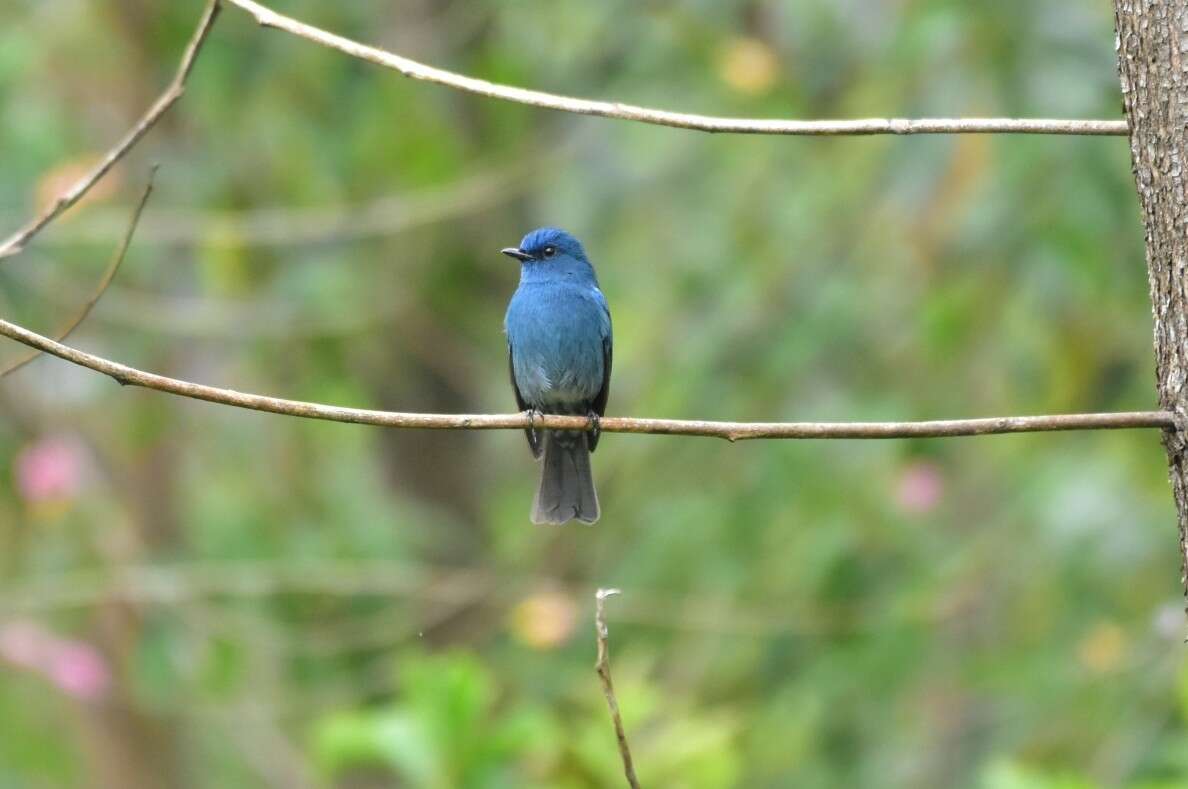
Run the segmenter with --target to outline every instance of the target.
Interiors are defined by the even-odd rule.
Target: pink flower
[[[52,656],[45,672],[49,679],[64,692],[75,697],[88,700],[96,699],[104,695],[110,684],[111,676],[106,663],[103,658],[95,648],[82,642],[62,641]]]
[[[19,621],[0,626],[0,658],[15,666],[45,678],[66,694],[84,700],[92,700],[104,696],[111,684],[111,672],[104,658],[96,648],[87,643],[57,636],[38,623]]]
[[[85,451],[76,440],[60,436],[51,436],[37,441],[27,446],[18,454],[15,464],[16,489],[27,502],[32,503],[69,499],[77,494],[82,485],[85,462]]]
[[[916,461],[906,466],[901,473],[894,490],[894,499],[899,508],[904,512],[911,515],[920,515],[928,513],[938,505],[944,491],[944,481],[941,470],[936,464],[925,461]]]

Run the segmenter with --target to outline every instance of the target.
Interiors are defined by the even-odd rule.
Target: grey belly
[[[601,358],[586,360],[578,366],[564,366],[545,364],[541,359],[516,360],[515,367],[517,385],[523,398],[532,405],[544,409],[584,411],[586,406],[595,398],[601,385]]]

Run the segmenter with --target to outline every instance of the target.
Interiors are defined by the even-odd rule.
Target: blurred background
[[[623,781],[612,732],[594,672],[593,590],[622,587],[608,607],[614,672],[644,786],[1146,787],[1188,786],[1188,681],[1175,520],[1163,451],[1153,430],[906,441],[724,442],[711,439],[607,435],[593,460],[605,514],[596,528],[534,528],[527,516],[538,473],[520,432],[403,432],[262,415],[132,389],[50,358],[0,381],[0,786],[596,787]],[[154,161],[162,170],[125,268],[71,344],[151,371],[241,390],[362,407],[439,412],[510,412],[502,315],[519,273],[498,251],[535,226],[557,223],[584,239],[614,312],[617,351],[609,414],[744,420],[888,420],[1152,408],[1156,405],[1142,236],[1125,139],[1017,136],[810,138],[718,136],[532,110],[414,82],[256,25],[232,7],[220,17],[182,100],[90,197],[0,270],[3,316],[48,333],[75,313],[101,275]],[[799,118],[965,116],[1121,117],[1109,3],[929,0],[690,0],[683,2],[277,0],[278,9],[334,31],[473,76],[552,91],[711,114]],[[199,0],[0,0],[0,233],[12,231],[97,160],[166,85],[202,8]],[[0,362],[25,351],[6,343]]]

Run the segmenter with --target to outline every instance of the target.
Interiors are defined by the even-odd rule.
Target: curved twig
[[[150,174],[143,193],[134,210],[130,222],[120,243],[96,288],[77,314],[55,335],[59,342],[68,338],[87,318],[96,304],[109,288],[125,258],[132,239],[153,188],[153,183],[158,166],[154,165],[150,170]],[[34,349],[0,371],[1,378],[20,369],[41,355],[42,350]]]
[[[596,658],[595,669],[598,674],[616,735],[617,745],[623,765],[624,773],[628,786],[632,789],[640,789],[640,785],[634,769],[633,761],[614,688],[609,665],[609,634],[605,616],[605,602],[606,598],[620,594],[620,590],[599,588],[595,594],[596,608],[595,616],[596,638]]]
[[[0,244],[0,260],[18,254],[43,228],[76,203],[135,145],[184,94],[186,82],[201,48],[209,33],[220,10],[219,0],[208,0],[195,32],[186,47],[174,78],[166,89],[133,127],[103,158],[95,167],[54,200],[48,208]]]
[[[1071,414],[906,422],[793,422],[759,423],[608,417],[600,419],[601,432],[659,434],[716,437],[731,441],[770,438],[795,439],[880,439],[914,437],[945,437],[1027,432],[1144,428],[1176,429],[1175,415],[1161,411]],[[289,416],[408,429],[523,429],[529,426],[528,414],[438,414],[393,412],[353,408],[278,398],[209,386],[150,373],[75,349],[7,321],[0,320],[0,334],[75,364],[107,375],[121,383],[219,404]],[[583,416],[543,415],[534,417],[535,427],[589,431],[593,425]]]
[[[304,23],[250,0],[225,0],[252,16],[260,26],[278,29],[348,55],[397,71],[406,77],[430,82],[486,97],[542,108],[700,131],[723,133],[788,135],[839,135],[973,133],[1059,134],[1124,136],[1129,133],[1126,120],[1021,119],[1013,118],[909,119],[799,120],[735,118],[667,111],[619,103],[577,98],[495,83],[427,65],[379,48],[363,44]]]

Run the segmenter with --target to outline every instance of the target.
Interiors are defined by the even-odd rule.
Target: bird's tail
[[[544,448],[540,485],[533,503],[531,518],[534,523],[563,524],[573,518],[591,524],[599,519],[600,509],[590,466],[586,432],[545,431]]]

